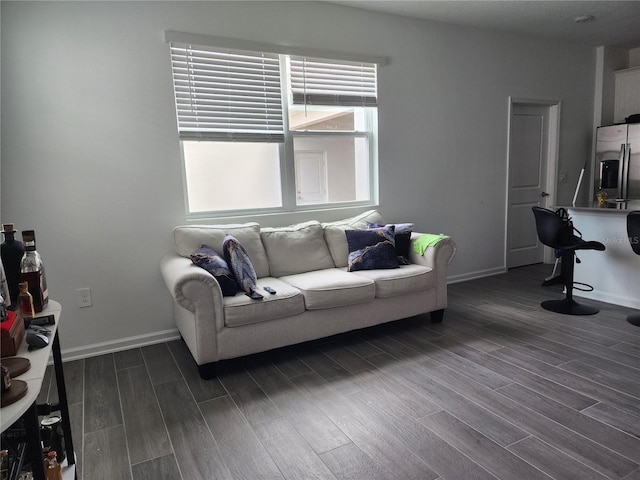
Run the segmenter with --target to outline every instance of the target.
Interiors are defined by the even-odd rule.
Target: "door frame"
[[[523,98],[508,96],[508,116],[506,156],[505,214],[504,233],[504,270],[508,270],[507,262],[508,252],[509,201],[511,154],[512,121],[515,106],[527,106],[546,107],[548,111],[549,124],[548,131],[547,158],[547,174],[544,183],[544,191],[549,193],[547,200],[547,205],[554,205],[557,192],[557,174],[559,151],[561,100]],[[555,262],[555,255],[552,249],[544,247],[543,262],[551,264]]]

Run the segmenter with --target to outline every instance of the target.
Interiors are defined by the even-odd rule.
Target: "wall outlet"
[[[85,288],[80,288],[76,290],[77,298],[77,303],[78,307],[88,307],[92,306],[91,289],[87,287]]]

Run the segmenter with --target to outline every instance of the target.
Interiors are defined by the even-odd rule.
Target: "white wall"
[[[172,249],[172,227],[185,223],[182,181],[171,84],[168,48],[162,37],[166,29],[385,56],[390,62],[379,71],[379,140],[380,209],[386,221],[415,221],[418,230],[450,233],[458,244],[458,255],[450,267],[450,277],[458,279],[500,271],[504,267],[505,207],[508,97],[562,101],[559,170],[569,172],[568,183],[559,185],[559,202],[570,202],[580,168],[591,151],[595,50],[531,38],[408,19],[332,5],[309,2],[68,2],[2,2],[1,46],[2,50],[2,221],[15,223],[18,229],[34,228],[46,266],[51,297],[63,303],[62,346],[67,357],[123,346],[122,339],[143,342],[174,335],[170,297],[159,274],[159,258]],[[259,218],[263,225],[282,225],[315,217],[320,220],[342,218],[355,212],[349,211]],[[92,287],[94,307],[76,308],[75,288]]]
[[[637,48],[630,49],[628,54],[629,56],[628,68],[640,66],[640,47],[635,47]]]

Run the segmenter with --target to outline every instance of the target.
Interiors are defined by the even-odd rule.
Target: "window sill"
[[[330,222],[357,215],[365,211],[379,207],[378,202],[364,202],[360,204],[320,206],[298,207],[294,210],[279,209],[275,210],[258,210],[238,212],[225,212],[218,214],[207,212],[200,214],[188,214],[185,221],[190,224],[222,224],[256,222],[265,226],[271,226],[288,225],[316,219],[321,222]]]

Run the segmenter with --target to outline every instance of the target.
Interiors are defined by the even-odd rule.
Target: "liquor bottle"
[[[48,294],[46,278],[44,266],[40,256],[36,249],[35,230],[24,230],[22,234],[25,250],[20,266],[21,280],[27,282],[29,291],[33,297],[33,301],[35,309],[35,313],[41,312],[46,306],[48,302]]]
[[[8,391],[11,386],[11,379],[10,374],[8,368],[3,365],[0,365],[1,372],[2,392]]]
[[[56,459],[58,463],[62,463],[66,457],[65,450],[64,435],[61,424],[61,417],[54,415],[43,419],[41,422],[40,435],[44,451],[56,451]]]
[[[28,290],[28,282],[20,282],[19,285],[20,292],[18,298],[18,302],[20,312],[22,317],[25,324],[25,329],[29,326],[31,321],[35,316],[35,309],[32,295]]]
[[[3,265],[0,258],[0,296],[2,297],[0,311],[2,314],[6,316],[6,309],[11,303],[10,295]],[[0,322],[7,319],[3,316],[0,318]]]
[[[45,472],[46,480],[63,480],[61,467],[56,458],[56,451],[50,451],[45,459]]]
[[[20,263],[25,251],[23,243],[15,239],[15,235],[16,231],[13,224],[3,224],[2,232],[6,240],[0,246],[0,253],[4,269],[9,290],[9,297],[5,299],[7,306],[12,306],[12,309],[17,308],[17,299],[19,292],[18,284],[21,280],[20,269]]]
[[[8,320],[6,305],[3,295],[0,295],[0,323],[4,322]]]
[[[0,450],[0,457],[1,461],[0,472],[0,480],[9,480],[9,457],[7,448],[2,450]]]

